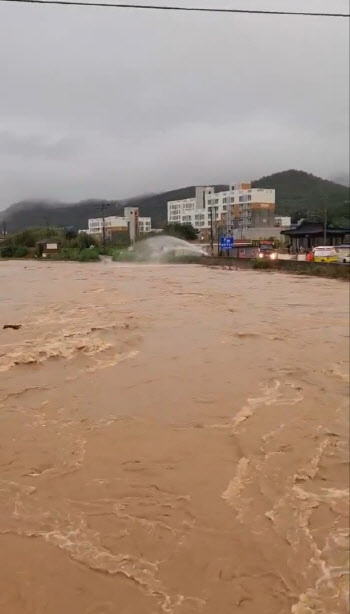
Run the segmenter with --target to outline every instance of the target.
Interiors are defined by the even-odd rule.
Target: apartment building
[[[129,230],[129,234],[131,243],[134,243],[138,235],[146,233],[151,232],[151,217],[140,217],[138,207],[124,207],[124,216],[128,224]]]
[[[134,207],[126,207],[124,210],[124,216],[106,216],[103,221],[103,217],[88,219],[88,229],[79,231],[80,232],[85,232],[91,235],[102,238],[103,234],[103,228],[104,226],[106,238],[111,239],[114,233],[123,232],[128,232],[132,241],[134,241],[138,234],[142,234],[151,232],[151,217],[140,217],[138,208]]]
[[[167,202],[167,217],[168,223],[190,224],[195,228],[199,230],[210,226],[210,216],[211,214],[208,208],[208,200],[212,198],[215,192],[214,187],[196,187],[195,193],[194,197],[181,200],[171,201]]]
[[[143,234],[151,232],[151,218],[149,217],[139,217],[138,220],[138,230],[140,234]]]
[[[115,216],[109,216],[105,218],[104,223],[106,234],[113,232],[111,231],[117,232],[128,231],[128,224],[127,220],[123,217]],[[103,229],[103,218],[92,218],[88,220],[88,228],[86,232],[91,235],[102,235]]]
[[[274,222],[275,227],[284,228],[290,228],[291,226],[291,217],[289,216],[275,216],[275,224]]]
[[[190,223],[195,228],[200,231],[210,228],[212,221],[215,226],[219,223],[228,224],[231,229],[239,229],[243,230],[251,228],[274,228],[275,194],[275,189],[252,188],[251,183],[231,184],[229,190],[216,193],[213,187],[196,187],[195,197],[176,201],[169,201],[167,215],[168,223],[179,223],[183,224]]]

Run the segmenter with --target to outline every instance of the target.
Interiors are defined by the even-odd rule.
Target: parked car
[[[345,255],[338,256],[338,261],[341,263],[345,264],[349,264],[350,262],[350,253],[349,253]]]
[[[337,247],[336,248],[337,255],[339,264],[340,263],[344,263],[342,264],[350,263],[350,245],[346,244],[344,244]]]
[[[338,255],[335,248],[332,246],[318,246],[313,249],[314,259],[315,262],[330,263],[338,263]]]

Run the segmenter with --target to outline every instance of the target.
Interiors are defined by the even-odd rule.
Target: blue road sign
[[[228,250],[233,248],[234,244],[234,238],[229,236],[227,237],[223,236],[220,240],[220,245],[222,250]]]

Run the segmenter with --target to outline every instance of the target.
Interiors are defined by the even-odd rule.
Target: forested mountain
[[[302,217],[316,219],[322,216],[325,202],[327,206],[329,220],[335,224],[349,224],[349,189],[332,181],[325,180],[302,171],[294,170],[289,170],[267,176],[253,182],[254,187],[274,188],[276,192],[276,214],[291,215],[294,222]],[[77,229],[87,228],[88,218],[101,216],[101,200],[93,199],[74,203],[62,203],[53,201],[33,200],[23,201],[13,204],[0,214],[0,224],[6,224],[6,232],[12,232],[29,227],[40,226],[71,226]],[[196,187],[191,186],[156,194],[146,195],[126,200],[111,200],[106,211],[106,215],[122,215],[123,207],[127,204],[140,207],[140,215],[152,216],[152,223],[154,227],[162,227],[166,222],[168,200],[188,198],[194,195]],[[224,185],[215,185],[216,192],[228,188]]]

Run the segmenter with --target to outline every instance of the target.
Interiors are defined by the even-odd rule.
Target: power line
[[[17,3],[23,3],[47,5],[80,6],[127,9],[163,11],[195,12],[212,13],[239,14],[271,15],[290,16],[328,17],[349,18],[350,14],[338,13],[304,12],[283,11],[269,10],[227,9],[221,8],[191,7],[152,5],[127,4],[121,3],[91,2],[80,0],[75,0],[71,1],[67,0],[0,0],[0,2]]]

